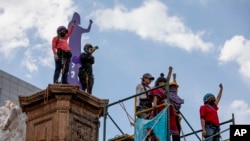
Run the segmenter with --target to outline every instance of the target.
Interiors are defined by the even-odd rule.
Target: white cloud
[[[108,30],[112,29],[117,30],[125,30],[129,31],[134,32],[142,38],[145,39],[150,39],[156,41],[161,42],[184,49],[188,51],[196,50],[200,50],[206,52],[213,48],[213,44],[208,42],[204,42],[201,37],[206,32],[202,31],[197,32],[199,33],[194,33],[191,29],[184,24],[179,17],[175,16],[168,16],[167,6],[157,0],[146,0],[141,7],[136,8],[131,10],[132,11],[127,10],[124,6],[118,5],[113,9],[103,9],[95,11],[92,15],[95,19],[95,23],[99,26],[101,30]]]
[[[67,26],[70,19],[75,11],[76,7],[73,6],[73,0],[65,0],[61,1],[55,0],[42,0],[38,2],[33,0],[20,0],[18,1],[14,0],[2,1],[0,7],[0,16],[1,20],[0,25],[1,29],[0,40],[0,53],[2,57],[1,59],[9,60],[12,55],[12,59],[20,48],[26,49],[24,60],[21,60],[22,64],[31,72],[37,71],[38,69],[37,64],[48,65],[54,57],[48,57],[52,56],[51,45],[52,38],[56,33],[56,28],[61,25]],[[46,49],[35,55],[33,51],[34,46],[42,44]],[[38,59],[40,58],[46,58],[46,59]],[[49,62],[44,62],[44,60],[46,60]],[[52,58],[50,60],[47,58]]]
[[[228,62],[236,62],[240,67],[239,71],[242,76],[250,78],[250,40],[245,39],[243,36],[235,36],[231,38],[232,39],[226,41],[223,46],[221,50],[221,52],[219,56],[219,61],[223,63]]]
[[[206,0],[199,0],[199,2],[203,5],[205,5],[210,1]]]
[[[37,72],[38,70],[37,63],[36,65],[37,59],[32,55],[32,51],[31,50],[27,50],[24,55],[24,58],[22,62],[22,66],[28,67],[26,68],[30,71],[28,72],[34,73],[32,72]]]
[[[197,0],[199,1],[195,0],[187,0],[185,1],[192,4],[193,3],[197,3],[197,2],[201,4],[202,6],[206,6],[211,0],[210,1],[208,0]]]
[[[27,68],[30,73],[37,72],[39,68],[40,65],[52,68],[54,67],[53,57],[49,54],[51,54],[51,49],[49,48],[47,48],[47,44],[38,44],[33,46],[29,48],[24,52],[24,56],[21,65]],[[47,57],[50,56],[52,57]]]
[[[250,119],[249,121],[250,113],[250,108],[248,104],[243,100],[234,100],[230,106],[230,111],[234,113],[236,122],[236,124],[250,124]]]

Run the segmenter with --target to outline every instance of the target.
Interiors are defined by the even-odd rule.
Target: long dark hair
[[[165,82],[166,84],[167,80],[164,76],[164,73],[162,73],[161,72],[160,77],[159,76],[155,82],[155,87],[158,86],[159,86],[159,82]]]

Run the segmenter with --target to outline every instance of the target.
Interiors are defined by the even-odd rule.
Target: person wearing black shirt
[[[81,67],[79,68],[79,72],[78,77],[79,75],[80,82],[82,86],[82,90],[84,91],[88,90],[86,91],[90,94],[92,93],[92,89],[94,84],[94,78],[92,66],[95,62],[95,57],[94,59],[93,52],[99,47],[95,46],[94,48],[91,44],[85,44],[84,48],[84,52],[82,53],[81,54],[80,59],[81,63]]]

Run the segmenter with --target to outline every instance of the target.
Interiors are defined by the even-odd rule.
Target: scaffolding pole
[[[143,92],[133,95],[123,99],[117,101],[109,104],[107,106],[105,103],[104,108],[103,117],[104,115],[103,123],[104,121],[103,130],[103,141],[107,140],[106,139],[106,123],[108,112],[108,108],[114,105],[118,104],[122,102],[133,98],[141,95],[151,91],[167,85],[168,84],[163,84],[165,85],[162,85],[155,87],[152,88]]]
[[[203,130],[201,129],[196,131],[192,130],[194,129],[190,127],[192,126],[185,120],[188,124],[193,132],[186,134],[182,136],[181,137],[181,138],[189,136],[194,134],[201,140],[198,136],[197,133],[201,132]],[[229,120],[221,123],[219,124],[222,125],[232,122],[234,126],[234,122],[235,118],[234,120],[234,114],[232,114],[232,119]]]
[[[124,135],[124,133],[122,131],[114,121],[108,113],[108,108],[112,106],[120,103],[133,98],[139,96],[143,94],[159,88],[162,87],[166,87],[167,89],[166,93],[167,95],[167,99],[168,103],[170,101],[169,96],[169,94],[168,89],[169,85],[167,82],[166,84],[155,87],[152,88],[146,91],[133,95],[123,99],[117,101],[107,105],[105,103],[104,108],[103,115],[104,117],[103,122],[104,120],[103,131],[103,141],[107,140],[106,139],[106,124],[107,116],[109,116],[111,120],[122,134]],[[193,132],[191,133],[186,134],[180,137],[182,138],[190,135],[195,134],[197,138],[201,141],[200,137],[197,134],[197,133],[203,131],[201,130],[195,131],[184,116],[180,111],[180,113],[181,115],[190,128]],[[168,120],[170,120],[169,116],[170,116],[169,108],[168,110],[168,114],[167,118],[168,122],[168,128],[167,137],[168,141],[170,141],[170,124],[169,126],[170,121]],[[221,123],[220,125],[222,125],[231,122],[232,122],[234,126],[235,122],[234,114],[232,114],[232,119]]]
[[[122,134],[123,136],[124,134],[124,133],[113,119],[109,114],[107,114],[108,116],[118,129]]]

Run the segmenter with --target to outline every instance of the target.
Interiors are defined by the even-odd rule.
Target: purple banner
[[[70,62],[68,78],[68,82],[69,84],[73,84],[78,85],[81,89],[81,84],[79,80],[78,75],[79,68],[81,65],[80,56],[81,52],[81,48],[83,47],[81,44],[81,38],[83,33],[87,33],[90,32],[92,23],[92,20],[89,20],[89,25],[87,29],[84,28],[80,26],[81,22],[80,15],[76,12],[75,12],[71,21],[68,25],[70,26],[72,21],[75,20],[76,20],[76,24],[72,33],[69,39],[69,44],[71,49],[72,55],[71,61]]]

